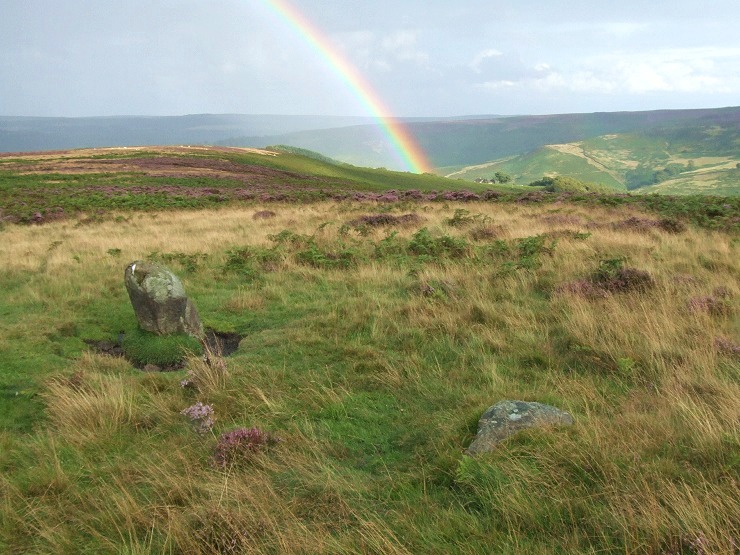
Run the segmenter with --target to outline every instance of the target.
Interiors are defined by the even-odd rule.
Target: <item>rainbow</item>
[[[357,98],[362,106],[374,117],[378,119],[379,126],[391,145],[402,164],[411,172],[420,173],[429,171],[431,167],[426,155],[404,125],[395,118],[370,85],[358,71],[317,28],[296,9],[284,0],[264,0],[269,9],[293,29],[327,64]]]

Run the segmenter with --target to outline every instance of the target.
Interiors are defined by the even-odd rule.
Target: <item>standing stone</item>
[[[522,430],[534,427],[542,427],[558,425],[572,425],[575,421],[570,414],[555,407],[535,402],[529,402],[506,400],[489,407],[479,419],[477,435],[466,452],[471,455],[493,451],[500,442]]]
[[[194,304],[186,295],[182,283],[170,270],[156,263],[138,260],[132,263],[126,268],[124,276],[125,283],[135,314],[142,329],[161,335],[183,333],[198,337],[203,336],[203,327]]]

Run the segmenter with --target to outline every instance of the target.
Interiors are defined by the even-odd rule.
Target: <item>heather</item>
[[[671,232],[680,232],[687,221],[702,227],[738,231],[740,227],[740,199],[736,196],[631,194],[590,183],[580,183],[563,176],[554,181],[563,186],[551,187],[553,178],[544,178],[530,187],[447,179],[429,174],[420,175],[332,163],[294,152],[220,147],[151,147],[126,149],[94,149],[40,153],[3,153],[0,171],[0,223],[42,223],[72,219],[84,225],[108,218],[113,210],[122,219],[133,211],[217,208],[254,203],[308,203],[322,200],[391,203],[427,203],[474,202],[559,205],[565,203],[594,207],[623,205],[653,214],[632,215],[609,225],[646,232],[656,228]],[[264,207],[255,218],[269,218],[270,208]],[[383,225],[382,218],[365,222],[365,226]]]
[[[734,553],[738,547],[738,480],[740,243],[734,228],[712,224],[731,213],[711,213],[712,201],[688,214],[668,214],[624,201],[527,196],[525,200],[327,200],[319,202],[249,201],[206,208],[72,214],[34,226],[7,222],[0,230],[0,346],[4,363],[0,375],[0,551],[10,553]],[[148,258],[166,263],[182,280],[206,327],[239,341],[233,354],[207,344],[170,344],[139,331],[122,280],[128,262]],[[572,427],[522,432],[488,455],[466,456],[480,414],[502,398],[544,402],[572,413]],[[136,367],[174,356],[179,368],[145,372]],[[92,345],[120,343],[126,349],[98,352]],[[653,223],[671,217],[683,225]],[[137,352],[136,365],[124,355]]]

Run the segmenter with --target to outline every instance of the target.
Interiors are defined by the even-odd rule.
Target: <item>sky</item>
[[[338,54],[355,67],[392,114],[399,116],[449,116],[483,114],[532,114],[718,107],[740,105],[740,6],[736,0],[609,1],[591,0],[290,0]],[[168,115],[207,113],[344,115],[369,115],[355,91],[339,78],[325,58],[263,0],[0,0],[0,115],[47,116]]]

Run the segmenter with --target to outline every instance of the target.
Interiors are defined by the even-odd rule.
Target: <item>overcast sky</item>
[[[295,0],[291,2],[355,65],[396,116],[442,116],[480,114],[527,114],[714,107],[740,105],[740,6],[737,0],[672,1],[638,0]],[[0,0],[0,115],[75,116],[108,115],[173,115],[203,113],[367,115],[362,105],[316,52],[292,29],[267,9],[263,0]]]

